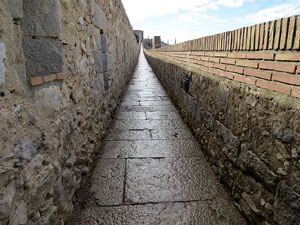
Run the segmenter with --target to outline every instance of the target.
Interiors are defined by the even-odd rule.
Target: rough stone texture
[[[49,1],[41,0],[23,0],[23,9],[24,17],[21,23],[22,30],[24,35],[32,36],[53,37],[58,37],[61,30],[61,18],[60,5],[59,0],[47,0]]]
[[[202,152],[197,151],[197,143],[192,140],[151,140],[147,141],[143,140],[144,141],[108,141],[105,146],[103,153],[101,153],[101,158],[144,158],[148,157],[161,158],[167,157],[169,156],[178,158],[183,157],[191,157],[202,156]],[[151,151],[147,150],[151,148]],[[165,151],[161,151],[162,148]]]
[[[37,152],[37,149],[38,145],[31,140],[29,139],[21,139],[16,145],[13,151],[14,152],[14,156],[18,161],[17,160],[17,165],[22,165],[27,162],[30,162],[31,160]]]
[[[122,204],[123,198],[124,181],[125,171],[125,159],[107,159],[98,161],[98,164],[93,173],[93,182],[90,190],[96,200],[97,204],[101,206],[105,206],[118,205]]]
[[[95,60],[95,69],[97,73],[102,73],[104,72],[103,65],[103,61],[101,56],[102,54],[101,50],[94,50],[93,52]]]
[[[94,8],[94,15],[92,19],[94,25],[100,29],[102,29],[104,33],[105,32],[107,31],[107,21],[105,13],[100,7],[99,5],[94,3],[92,7]],[[101,39],[102,41],[102,37],[101,35]],[[104,46],[106,45],[101,45]]]
[[[171,62],[164,58],[147,51],[147,59],[163,84],[172,100],[179,109],[184,120],[192,129],[194,134],[203,147],[204,154],[215,172],[222,183],[238,204],[239,208],[252,224],[297,224],[298,207],[300,188],[299,151],[300,109],[298,100],[293,98],[258,88],[245,85],[232,81],[177,63]],[[183,79],[186,75],[190,77],[190,89],[188,94],[183,89]],[[135,123],[129,125],[125,122],[119,122],[114,125],[121,128],[125,124],[131,127],[138,127]],[[285,181],[287,186],[282,185],[279,181]],[[293,202],[290,206],[287,202]]]
[[[102,53],[106,53],[107,49],[107,38],[104,36],[106,35],[100,34],[100,38],[101,48]]]
[[[19,20],[23,19],[23,0],[12,0],[8,1],[8,6],[11,14],[14,19]]]
[[[5,82],[5,68],[4,61],[6,57],[6,53],[4,44],[2,43],[0,43],[0,86],[2,86]]]
[[[281,225],[285,225],[300,224],[300,195],[297,193],[290,187],[284,182],[280,182],[277,188],[276,194],[275,205],[274,217],[276,222]]]
[[[26,69],[27,77],[33,77],[42,76],[46,75],[59,73],[63,71],[62,41],[56,40],[49,40],[27,39],[23,39],[23,46],[24,54],[26,58]]]
[[[1,14],[0,19],[1,28],[0,43],[0,81],[5,75],[5,82],[0,88],[0,224],[14,224],[49,225],[64,224],[73,211],[74,194],[83,183],[93,165],[93,158],[102,145],[106,129],[110,123],[114,111],[134,70],[138,58],[139,48],[121,2],[117,1],[55,0],[23,1],[24,19],[19,22],[15,18],[10,6],[20,1],[0,1]],[[110,86],[105,91],[104,82],[104,74],[96,72],[93,50],[102,50],[100,32],[104,32],[94,26],[92,19],[94,15],[90,6],[93,2],[98,5],[106,16],[107,27],[104,34],[106,38],[106,52],[110,59],[108,66],[107,78]],[[49,82],[33,88],[28,81],[31,76],[42,76],[59,72],[65,76],[63,80]],[[124,40],[128,43],[127,56],[130,60],[122,59],[125,50],[119,46],[118,50],[119,60],[116,60],[115,41],[116,34],[119,38],[118,45]],[[30,63],[25,67],[26,61]]]
[[[39,116],[44,117],[54,115],[52,114],[57,113],[66,106],[63,101],[66,100],[62,95],[62,93],[59,87],[55,86],[52,86],[45,88],[35,92],[34,98],[35,102],[35,107]]]
[[[10,215],[12,205],[14,196],[16,191],[15,183],[13,182],[8,185],[7,186],[7,187],[2,189],[0,193],[0,219],[3,219],[1,220],[8,218]]]
[[[273,172],[269,169],[267,165],[258,158],[255,154],[250,151],[248,151],[243,153],[239,156],[238,163],[238,164],[245,173],[249,173],[254,175],[254,176],[265,184],[274,187],[279,180],[279,177]]]
[[[102,224],[113,225],[130,224],[128,225],[141,224],[186,224],[209,225],[241,225],[246,224],[230,203],[228,200],[221,200],[219,201],[193,202],[189,203],[180,202],[174,203],[165,203],[141,205],[133,205],[113,207],[109,207],[99,208],[95,207],[85,212],[81,215],[83,221],[79,224],[86,225],[98,225]]]
[[[246,224],[225,191],[217,181],[209,165],[203,157],[200,147],[191,135],[189,130],[184,124],[175,109],[168,117],[165,110],[148,111],[141,104],[140,107],[146,111],[134,110],[120,110],[117,114],[117,121],[126,121],[130,123],[134,121],[135,125],[139,124],[139,130],[133,130],[129,127],[118,128],[114,125],[110,131],[104,147],[100,152],[96,167],[87,187],[81,191],[76,211],[68,224],[121,224],[195,224],[199,225],[216,224]],[[142,53],[139,63],[123,102],[129,99],[138,99],[141,103],[149,100],[146,98],[140,98],[139,95],[147,90],[132,93],[132,90],[145,86],[152,89],[154,93],[149,98],[156,98],[158,92],[165,94],[157,79],[153,73],[146,72],[150,69]],[[168,133],[168,126],[164,127],[165,121],[177,122],[177,130],[182,133],[174,140],[163,140],[167,137],[162,133]],[[148,122],[158,120],[156,130],[147,129]],[[144,133],[153,135],[146,137],[158,139],[144,140]],[[159,131],[162,130],[161,134],[154,138],[153,131]],[[148,114],[156,118],[149,120],[144,116]],[[115,133],[119,141],[111,140]],[[163,98],[159,101],[167,101],[171,104],[170,99]],[[126,139],[137,139],[131,142]]]
[[[181,159],[136,159],[128,160],[126,188],[125,199],[126,203],[148,203],[163,202],[180,201],[207,200],[222,196],[224,193],[220,186],[217,186],[213,178],[213,172],[204,169],[210,167],[199,158],[183,158]]]

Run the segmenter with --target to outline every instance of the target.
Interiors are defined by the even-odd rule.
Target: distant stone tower
[[[153,41],[153,46],[152,44],[153,48],[154,49],[162,47],[161,46],[161,37],[159,36],[154,36]]]

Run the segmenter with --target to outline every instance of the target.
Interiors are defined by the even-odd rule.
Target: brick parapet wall
[[[161,56],[170,61],[183,64],[187,66],[207,72],[243,83],[267,89],[300,98],[300,51],[300,16],[292,16],[294,17],[285,18],[235,30],[201,38],[185,42],[175,45],[166,46],[148,53],[154,56]]]
[[[158,51],[240,51],[285,50],[300,50],[300,15],[297,16],[289,17],[263,23],[226,32],[180,43],[176,45],[171,45],[155,50]]]
[[[212,73],[212,74],[230,79],[247,84],[275,91],[300,98],[299,94],[300,78],[300,53],[296,52],[265,52],[261,53],[255,52],[214,52],[192,51],[190,52],[151,52],[152,55],[159,55],[173,62],[180,63],[193,68]]]

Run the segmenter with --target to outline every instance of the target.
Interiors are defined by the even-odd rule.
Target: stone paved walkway
[[[78,218],[76,224],[86,225],[115,224],[130,224],[134,225],[145,224],[182,224],[209,225],[246,224],[221,186],[217,181],[209,165],[205,160],[197,143],[188,128],[183,122],[178,112],[171,102],[168,96],[149,66],[142,52],[139,62],[127,92],[116,116],[116,120],[106,139],[106,144],[95,169],[92,178],[91,186],[89,191],[91,196],[88,200],[87,206],[81,213],[77,213]]]

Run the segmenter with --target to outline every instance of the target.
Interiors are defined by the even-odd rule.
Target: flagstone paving
[[[90,183],[89,194],[86,205],[82,212],[77,213],[75,218],[76,224],[86,225],[115,224],[184,224],[207,225],[241,225],[246,223],[235,207],[233,202],[217,181],[198,144],[187,127],[182,120],[179,114],[148,64],[142,52],[139,61],[131,82],[117,113],[115,122],[105,140],[105,146],[101,152]]]

